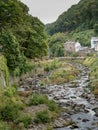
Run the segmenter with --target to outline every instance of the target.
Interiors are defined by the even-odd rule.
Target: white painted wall
[[[81,46],[82,45],[78,42],[76,42],[75,47],[75,51],[78,52],[80,50]]]
[[[96,44],[95,49],[95,51],[98,51],[98,44]]]
[[[91,40],[91,48],[98,50],[95,48],[97,48],[98,42],[98,37],[92,37]]]

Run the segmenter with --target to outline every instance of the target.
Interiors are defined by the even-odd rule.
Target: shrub
[[[59,110],[58,106],[55,101],[49,101],[48,104],[49,110],[52,111],[58,112]]]
[[[4,95],[9,96],[7,97],[11,97],[16,96],[17,90],[13,85],[13,87],[11,86],[12,87],[7,87],[4,93]]]
[[[44,111],[36,113],[36,116],[34,120],[35,123],[49,123],[51,119],[50,115],[48,110],[44,110]]]
[[[5,122],[0,122],[0,130],[11,130],[10,126]]]
[[[27,128],[32,122],[32,117],[31,116],[26,114],[22,114],[22,116],[21,114],[17,120],[18,123],[20,123],[20,122],[24,124],[24,127]]]
[[[95,24],[94,26],[94,30],[95,34],[98,34],[98,24]]]
[[[58,60],[54,60],[49,63],[45,65],[44,70],[44,71],[48,72],[57,68],[60,66],[60,62]]]
[[[19,110],[18,112],[19,109],[17,105],[13,103],[9,102],[8,103],[1,107],[0,110],[0,118],[5,121],[9,120],[7,121],[11,120],[9,121],[14,121],[18,115]]]
[[[46,95],[38,94],[33,94],[33,95],[30,100],[29,103],[29,105],[33,105],[44,104],[48,102],[48,99]]]
[[[47,65],[44,67],[44,71],[49,72],[51,69],[49,65]]]

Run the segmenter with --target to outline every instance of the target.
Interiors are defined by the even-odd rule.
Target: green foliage
[[[98,0],[82,0],[76,5],[74,5],[67,11],[63,13],[58,17],[57,21],[54,22],[54,23],[46,25],[46,30],[48,34],[52,35],[58,32],[70,32],[74,30],[81,31],[89,29],[93,29],[94,24],[98,23]]]
[[[51,69],[49,65],[47,65],[44,67],[44,71],[49,72]]]
[[[6,58],[7,60],[7,64],[10,70],[11,74],[13,74],[17,76],[22,75],[20,74],[25,73],[30,70],[31,70],[31,66],[29,64],[28,66],[27,58],[33,58],[37,57],[39,58],[47,55],[47,48],[48,48],[46,40],[47,38],[44,30],[44,26],[42,22],[37,18],[31,16],[28,12],[29,10],[27,6],[21,2],[17,0],[11,0],[3,1],[4,0],[0,1],[0,52],[2,52]]]
[[[16,89],[12,87],[8,87],[6,91],[6,88],[5,90],[0,87],[0,119],[2,119],[4,121],[12,121],[16,120],[19,115],[19,113],[23,106],[23,102],[22,104],[21,101],[16,94]]]
[[[82,46],[90,46],[91,42],[90,39],[91,41],[91,37],[95,35],[93,29],[89,30],[88,30],[77,32],[79,31],[75,30],[69,33],[63,34],[65,33],[57,33],[52,36],[51,35],[48,39],[49,45],[49,56],[52,57],[57,57],[64,56],[64,43],[67,41],[79,41]],[[73,56],[77,56],[77,54],[75,53],[73,54],[71,55]]]
[[[47,50],[48,46],[47,45],[46,38],[47,38],[45,33],[44,30],[44,25],[36,18],[32,18],[31,16],[31,28],[28,30],[27,30],[26,34],[27,32],[26,40],[23,44],[22,46],[24,49],[23,48],[24,54],[25,56],[31,58],[37,57],[40,58],[43,56],[47,55]],[[34,29],[31,29],[32,28]]]
[[[17,26],[18,23],[22,23],[23,21],[22,17],[24,16],[25,12],[25,11],[23,11],[23,8],[21,2],[19,2],[16,0],[6,0],[8,1],[1,0],[0,3],[0,24],[1,22],[0,27],[0,33],[1,31],[1,30],[9,28],[16,26]],[[26,7],[27,9],[26,5],[24,9],[25,10]]]
[[[9,84],[9,71],[7,66],[7,62],[4,56],[2,55],[0,55],[0,77],[3,73],[4,77],[4,78],[6,82],[7,87]],[[0,80],[0,86],[2,83],[1,84],[2,81],[1,80],[3,79]]]
[[[55,59],[56,60],[51,61],[50,63],[46,63],[44,66],[44,71],[48,72],[57,68],[60,67],[60,62],[59,61]]]
[[[52,57],[59,57],[64,56],[64,48],[63,44],[65,41],[65,34],[63,33],[57,33],[55,34],[51,37],[48,38],[49,48],[49,56]]]
[[[0,130],[11,130],[11,127],[5,122],[1,122],[0,120]]]
[[[17,117],[19,113],[18,112],[18,108],[16,104],[15,106],[15,104],[10,102],[10,106],[9,103],[9,101],[6,105],[1,107],[0,110],[0,118],[5,121],[14,121]]]
[[[48,103],[48,106],[50,111],[59,112],[59,108],[55,101],[50,100]]]
[[[51,100],[50,101],[46,95],[39,94],[37,93],[38,94],[33,94],[29,101],[29,105],[33,105],[46,104],[47,105],[49,110],[52,111],[56,112],[57,114],[59,112],[59,108],[57,104],[56,105],[55,101]]]
[[[7,85],[7,87],[4,91],[4,95],[8,97],[13,97],[17,96],[17,85],[13,85],[8,87]]]
[[[54,70],[49,77],[49,79],[48,79],[50,84],[63,84],[70,81],[74,80],[79,73],[79,69],[78,71],[74,66],[71,66],[64,61],[59,61],[59,64],[57,68],[55,69]]]
[[[10,71],[14,72],[16,68],[20,68],[20,69],[24,67],[23,65],[25,64],[25,60],[23,60],[23,58],[20,52],[19,48],[19,44],[15,36],[9,31],[7,32],[2,33],[1,37],[0,38],[0,43],[2,46],[2,52],[6,58],[7,60],[7,64],[10,70]]]
[[[98,24],[95,24],[94,27],[94,31],[97,36],[98,33]]]
[[[71,32],[67,38],[69,40],[70,39],[76,41],[78,40],[81,44],[83,46],[90,46],[91,42],[92,41],[90,41],[92,36],[94,36],[94,32],[92,28],[91,30],[80,31],[80,32],[75,31]]]
[[[23,123],[25,128],[29,128],[28,127],[32,122],[32,117],[30,115],[24,114],[22,114],[18,117],[17,122],[18,123]]]
[[[38,94],[33,94],[31,98],[30,97],[29,105],[33,105],[46,104],[48,101],[48,99],[46,95]]]
[[[79,55],[75,52],[73,52],[73,54],[72,52],[70,56],[75,57],[77,57]]]
[[[46,130],[53,130],[52,126],[48,125]]]
[[[36,115],[35,120],[34,118],[35,123],[49,123],[51,119],[50,115],[48,110],[44,110],[44,111],[36,113]]]
[[[97,56],[94,56],[86,58],[85,62],[84,60],[84,65],[88,66],[90,70],[89,77],[90,75],[90,82],[88,86],[89,86],[95,95],[97,95],[98,93],[98,60]]]
[[[26,58],[20,51],[20,49],[19,44],[15,36],[9,31],[8,32],[2,33],[0,40],[0,44],[2,45],[2,49],[1,52],[3,53],[7,60],[7,64],[11,73],[12,74],[16,76],[19,76],[23,73],[25,73],[31,70],[33,66],[28,62]]]

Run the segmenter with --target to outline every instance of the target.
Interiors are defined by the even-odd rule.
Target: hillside
[[[0,0],[0,54],[3,54],[4,56],[7,60],[7,65],[11,73],[12,74],[17,75],[21,75],[22,73],[26,73],[28,70],[28,65],[27,61],[28,57],[29,59],[37,57],[39,58],[43,56],[47,55],[47,50],[46,35],[44,29],[44,24],[37,18],[32,16],[27,12],[29,12],[29,8],[24,4],[18,0],[10,0],[4,1],[6,0]]]
[[[48,24],[46,26],[46,30],[48,34],[53,35],[54,33],[61,32],[70,32],[74,30],[79,31],[81,31],[89,29],[93,29],[94,25],[98,23],[98,0],[81,0],[77,5],[73,5],[67,12],[62,13],[54,23]]]

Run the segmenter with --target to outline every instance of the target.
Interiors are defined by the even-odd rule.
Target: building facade
[[[69,42],[64,43],[65,54],[69,53],[78,52],[80,50],[81,46],[79,42],[67,41]]]
[[[96,51],[98,51],[98,37],[92,37],[91,40],[91,48],[95,50]]]

